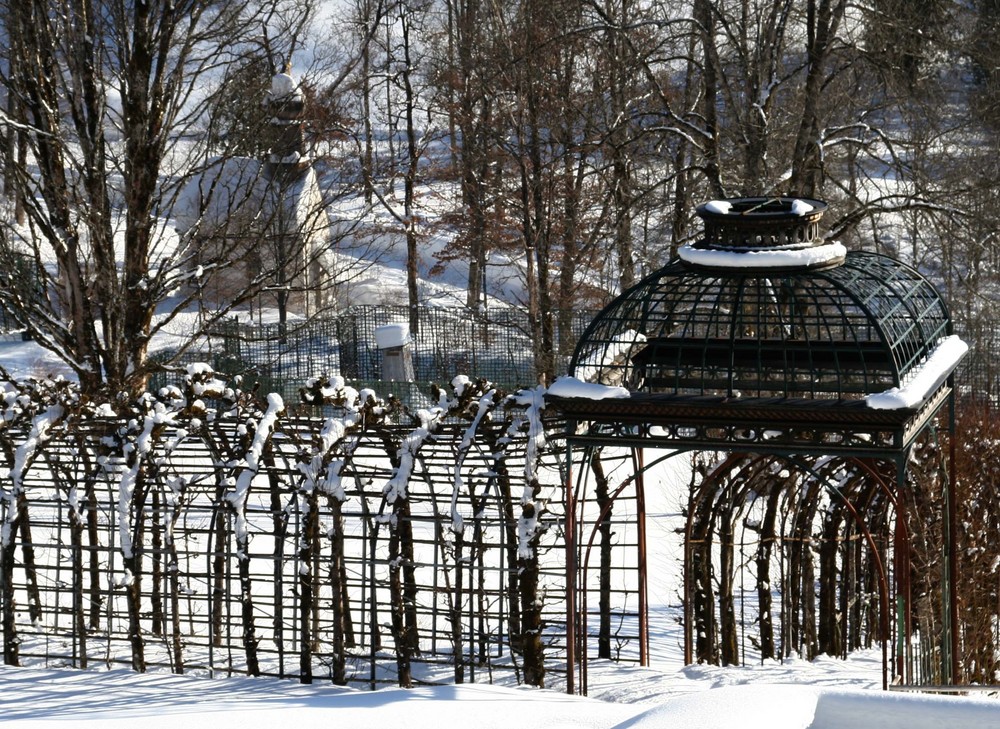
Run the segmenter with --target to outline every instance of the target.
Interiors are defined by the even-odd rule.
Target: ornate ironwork
[[[578,446],[587,454],[575,465],[583,482],[601,447],[628,448],[640,455],[645,447],[692,451],[705,450],[758,455],[776,466],[795,458],[848,465],[846,479],[878,481],[879,488],[888,489],[881,475],[848,464],[879,462],[895,465],[897,490],[904,486],[907,453],[952,395],[949,362],[917,399],[895,408],[877,409],[865,398],[903,387],[932,369],[927,363],[953,328],[946,305],[932,284],[914,268],[884,255],[845,251],[841,245],[822,240],[817,224],[826,206],[822,201],[785,198],[752,198],[709,202],[696,211],[705,222],[705,237],[691,247],[697,254],[677,258],[626,291],[600,312],[579,340],[569,373],[582,381],[621,388],[603,399],[577,395],[575,390],[551,391],[546,397],[547,409],[567,419],[565,438],[570,459]],[[589,496],[573,488],[571,472],[565,510],[574,527],[567,529],[567,632],[576,631],[575,602],[586,603],[588,574],[577,572],[574,541],[577,528],[586,535]],[[879,638],[883,643],[884,672],[888,670],[889,580],[907,580],[905,566],[879,569]],[[868,529],[852,498],[843,499],[837,523]],[[601,503],[593,532],[613,513],[611,503]],[[908,623],[895,627],[904,652],[912,628]],[[581,689],[586,689],[586,643],[581,643]],[[806,473],[819,484],[833,477],[808,466]],[[953,656],[942,662],[942,675],[957,675]],[[905,533],[894,549],[897,561],[907,552]],[[719,594],[721,613],[731,608],[732,594]],[[642,468],[635,472],[637,500],[642,500]],[[570,688],[575,684],[572,650],[567,667]],[[903,671],[905,655],[894,656],[893,672]],[[701,635],[702,627],[686,625],[687,636]],[[640,636],[646,633],[644,611],[640,605]],[[719,544],[731,543],[731,534],[716,534]],[[906,585],[895,584],[896,593],[907,599]],[[953,608],[946,621],[955,635]],[[636,584],[645,584],[640,566]],[[831,532],[830,545],[843,537]],[[945,590],[955,596],[948,576]]]

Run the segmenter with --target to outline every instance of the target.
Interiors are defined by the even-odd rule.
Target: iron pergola
[[[596,316],[577,344],[568,378],[557,381],[546,394],[546,407],[564,417],[569,481],[566,486],[567,636],[577,634],[578,570],[587,541],[574,489],[574,450],[613,445],[641,453],[644,448],[759,454],[789,459],[817,456],[889,461],[895,466],[896,482],[884,488],[904,490],[908,453],[945,405],[949,405],[949,431],[954,432],[954,370],[966,348],[954,335],[948,309],[934,286],[913,267],[885,255],[851,251],[820,236],[818,223],[827,205],[817,200],[781,197],[719,200],[698,207],[706,231],[701,241],[681,249],[680,256],[620,295]],[[953,648],[958,621],[953,602],[954,471],[947,491],[946,586],[942,676],[957,679],[957,655]],[[575,665],[579,661],[585,672],[586,656],[575,655],[579,641],[568,639],[568,690],[575,690]],[[640,616],[640,661],[648,660],[648,630]],[[639,555],[640,613],[645,613],[644,555]],[[882,621],[888,621],[887,589],[883,577]],[[641,489],[642,465],[638,458],[636,482]],[[640,550],[644,552],[643,527],[640,523]]]

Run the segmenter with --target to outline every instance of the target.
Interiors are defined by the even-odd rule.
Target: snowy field
[[[5,724],[20,727],[117,727],[200,727],[252,729],[325,726],[430,729],[467,726],[482,729],[576,728],[580,729],[676,727],[762,729],[997,729],[1000,725],[1000,700],[995,698],[947,697],[884,692],[855,686],[870,685],[875,661],[823,662],[781,668],[725,670],[694,667],[672,673],[649,669],[623,669],[610,665],[591,667],[601,688],[596,694],[628,700],[608,701],[570,696],[556,691],[481,685],[432,686],[371,692],[266,679],[209,679],[167,674],[134,674],[127,671],[93,672],[0,668],[0,716]]]

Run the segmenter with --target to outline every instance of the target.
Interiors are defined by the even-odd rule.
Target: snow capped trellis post
[[[31,380],[16,387],[6,386],[0,407],[0,445],[10,466],[8,487],[0,487],[0,589],[4,643],[4,662],[9,665],[19,665],[19,641],[15,620],[15,598],[13,580],[17,534],[21,535],[29,602],[29,614],[34,621],[40,618],[40,598],[24,483],[26,471],[40,455],[46,443],[67,417],[67,413],[79,405],[79,393],[68,381],[59,379],[39,381]],[[27,431],[22,439],[17,436],[25,426]]]
[[[336,406],[340,414],[327,417],[310,443],[301,445],[297,457],[297,467],[302,476],[299,488],[300,509],[303,513],[318,514],[318,498],[324,496],[331,513],[332,524],[321,529],[317,520],[315,539],[300,541],[300,575],[308,579],[310,593],[312,576],[308,572],[313,562],[319,539],[325,537],[331,544],[329,572],[331,577],[331,603],[333,631],[332,681],[339,686],[347,684],[346,657],[348,643],[353,643],[348,591],[345,555],[345,532],[343,505],[347,498],[342,479],[360,441],[357,434],[385,419],[386,405],[370,390],[359,391],[346,385],[342,377],[325,377],[312,379],[300,393],[303,401],[312,405]],[[303,651],[307,650],[308,642],[303,640]]]
[[[399,685],[405,687],[412,686],[412,659],[419,647],[416,605],[417,594],[414,567],[414,541],[408,487],[418,461],[421,449],[443,422],[452,403],[442,391],[437,405],[428,409],[420,409],[408,414],[417,426],[402,438],[394,457],[390,454],[394,472],[383,489],[384,502],[390,513],[382,513],[381,517],[389,526],[389,564],[391,605],[391,626],[395,643]]]
[[[252,483],[265,467],[264,460],[278,425],[278,417],[284,413],[285,405],[280,395],[272,393],[267,398],[266,408],[261,412],[255,408],[241,423],[240,439],[241,453],[230,462],[235,476],[231,481],[232,487],[225,495],[225,500],[232,510],[240,579],[240,597],[243,631],[243,643],[245,648],[249,674],[258,676],[260,669],[257,653],[258,638],[256,631],[253,611],[252,582],[250,567],[250,547],[249,526],[247,518],[247,499]]]
[[[156,474],[159,462],[155,455],[155,450],[167,426],[175,423],[185,402],[168,391],[164,400],[146,392],[133,404],[115,415],[109,405],[102,410],[121,422],[107,442],[110,452],[98,460],[108,475],[117,479],[117,520],[120,552],[123,560],[123,574],[117,585],[125,590],[128,609],[129,639],[132,650],[132,668],[144,672],[146,665],[142,622],[143,614],[143,541],[147,517],[151,520],[154,539],[159,540],[162,536]],[[159,557],[154,551],[154,577],[157,592],[159,588]],[[153,602],[158,611],[162,605],[158,591]],[[148,498],[153,502],[154,508],[147,506]],[[162,631],[162,621],[154,630]]]
[[[524,486],[521,498],[521,510],[518,520],[517,563],[520,589],[521,625],[520,639],[523,658],[524,681],[528,684],[543,687],[545,679],[544,646],[542,639],[542,600],[539,590],[539,541],[546,528],[543,517],[547,510],[547,504],[541,497],[541,484],[538,476],[539,460],[546,443],[542,414],[545,388],[540,387],[521,391],[511,396],[509,403],[522,409],[523,421],[514,420],[510,427],[511,437],[526,422],[528,431],[523,475]]]
[[[482,510],[477,506],[474,493],[475,483],[463,475],[466,461],[478,437],[482,437],[489,428],[490,415],[497,408],[498,392],[487,380],[471,381],[467,376],[457,376],[450,383],[455,397],[450,401],[449,416],[468,420],[469,424],[457,446],[452,471],[452,490],[447,533],[440,536],[446,549],[450,545],[454,569],[454,579],[449,593],[452,649],[454,657],[454,677],[457,684],[465,681],[464,646],[462,619],[463,595],[465,589],[464,576],[467,564],[470,572],[474,559],[482,559]],[[460,497],[467,492],[472,506],[473,532],[469,553],[465,554],[467,524],[458,507]],[[503,457],[495,443],[491,443],[494,457],[500,461]],[[496,478],[498,469],[494,469],[488,478]],[[445,580],[449,576],[446,569]],[[485,501],[485,494],[480,498]]]

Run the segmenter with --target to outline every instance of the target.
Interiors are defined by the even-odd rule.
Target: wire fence
[[[956,374],[957,389],[962,397],[982,402],[997,404],[1000,399],[1000,330],[994,327],[966,327],[956,322],[956,333],[969,344],[969,352],[959,365]]]
[[[539,350],[527,312],[506,308],[485,313],[464,309],[423,307],[419,311],[419,333],[411,337],[409,346],[413,369],[413,382],[390,382],[384,367],[385,353],[377,347],[375,329],[387,325],[408,322],[408,308],[401,306],[358,306],[339,315],[286,324],[253,324],[229,321],[212,331],[212,340],[218,343],[212,363],[217,371],[241,375],[260,384],[261,389],[292,395],[309,379],[322,374],[337,374],[356,384],[379,383],[379,391],[409,400],[427,393],[429,383],[448,383],[458,374],[487,379],[507,391],[534,384],[540,379],[535,357]],[[594,315],[591,311],[554,314],[555,372],[566,372],[577,340]]]
[[[420,332],[411,338],[413,381],[395,381],[383,375],[384,353],[376,346],[376,328],[409,320],[406,306],[357,306],[337,315],[287,323],[251,323],[226,320],[210,332],[211,349],[203,354],[218,372],[239,376],[263,390],[294,398],[307,381],[319,375],[339,375],[359,386],[375,386],[379,392],[414,404],[428,401],[430,383],[448,384],[458,374],[484,378],[509,392],[538,382],[536,355],[540,348],[533,337],[531,320],[525,310],[499,309],[484,313],[462,308],[419,308]],[[1000,328],[989,326],[968,326],[956,320],[955,330],[971,348],[955,372],[959,393],[965,398],[994,403],[1000,402]],[[556,375],[567,372],[576,343],[597,312],[585,310],[553,313],[554,362]],[[0,329],[5,339],[27,337],[21,324],[0,306]],[[166,376],[154,379],[153,386],[159,386]]]

